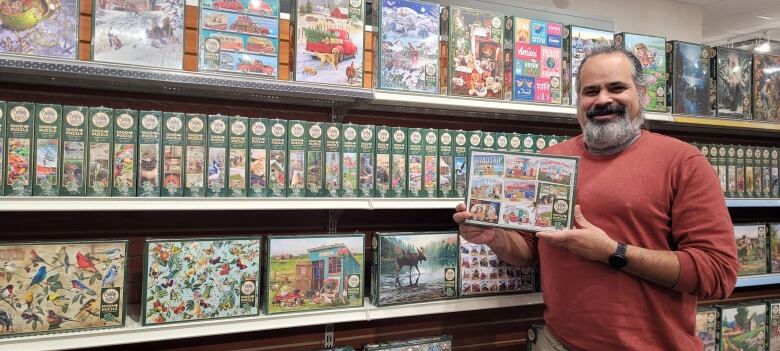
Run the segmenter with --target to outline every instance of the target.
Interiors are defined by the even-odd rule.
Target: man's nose
[[[609,105],[613,103],[614,101],[613,95],[607,90],[606,89],[602,89],[599,93],[596,98],[595,105]]]

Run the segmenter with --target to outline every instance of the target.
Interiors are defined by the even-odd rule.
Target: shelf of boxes
[[[769,285],[780,284],[780,273],[775,274],[765,274],[749,276],[740,276],[737,280],[736,287],[745,287],[764,286]]]
[[[0,340],[5,350],[22,351],[65,350],[189,338],[317,325],[351,322],[441,313],[446,313],[543,304],[542,293],[531,294],[480,297],[439,301],[377,308],[369,304],[367,298],[365,307],[356,308],[315,311],[266,316],[235,318],[162,325],[141,326],[136,314],[132,317],[128,316],[125,327],[117,328],[15,337]],[[138,306],[133,310],[138,311]]]
[[[731,208],[742,207],[780,207],[780,199],[727,199],[726,202],[727,206]]]

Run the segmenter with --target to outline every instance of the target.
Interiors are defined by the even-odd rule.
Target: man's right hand
[[[467,209],[465,203],[460,203],[455,207],[456,212],[453,216],[454,221],[459,224],[459,230],[462,237],[468,241],[475,244],[485,244],[489,246],[496,240],[497,233],[495,228],[489,227],[484,227],[466,224],[464,222],[471,217],[471,213]]]

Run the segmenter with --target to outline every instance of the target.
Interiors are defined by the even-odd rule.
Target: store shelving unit
[[[753,287],[780,284],[780,272],[775,274],[765,274],[750,276],[743,276],[738,278],[736,286],[737,288],[744,287]]]
[[[366,298],[365,307],[344,309],[315,311],[267,316],[249,317],[160,325],[141,326],[139,321],[129,316],[125,327],[99,330],[70,332],[58,334],[36,335],[2,339],[0,342],[5,350],[27,351],[64,350],[168,340],[277,329],[348,322],[354,322],[430,314],[472,311],[488,308],[500,308],[543,304],[542,293],[531,294],[477,297],[384,307],[373,307]],[[138,306],[133,306],[135,311],[139,310]]]

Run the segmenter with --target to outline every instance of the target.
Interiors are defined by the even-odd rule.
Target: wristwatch
[[[608,260],[609,265],[615,268],[622,268],[627,265],[628,261],[626,256],[627,246],[626,244],[619,242],[618,243],[615,253],[611,255]]]

